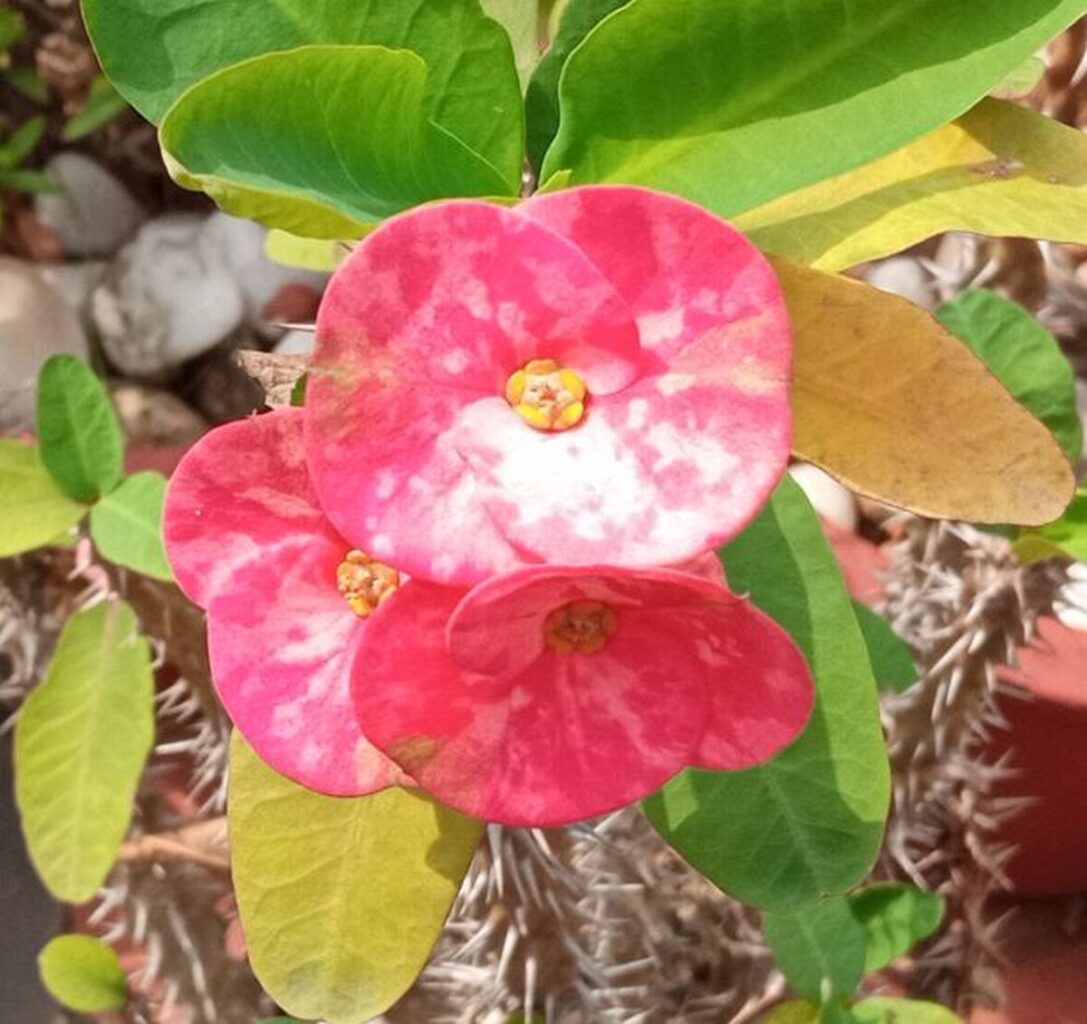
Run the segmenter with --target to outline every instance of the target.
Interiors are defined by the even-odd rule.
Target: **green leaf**
[[[28,98],[39,105],[44,105],[49,102],[50,92],[47,83],[32,69],[28,67],[16,67],[8,70],[6,76],[11,85]]]
[[[527,149],[532,165],[538,169],[542,166],[545,154],[559,128],[560,117],[559,96],[559,83],[562,72],[571,53],[604,17],[626,4],[629,0],[571,0],[562,12],[558,30],[532,76],[526,95]]]
[[[40,371],[38,386],[37,428],[42,460],[63,490],[75,500],[89,502],[111,491],[121,480],[124,442],[121,428],[104,385],[87,366],[74,356],[58,355],[49,358]]]
[[[569,58],[560,83],[561,124],[543,165],[542,181],[563,168],[572,170],[572,183],[627,182],[678,193],[728,217],[790,191],[845,171],[890,152],[963,113],[1039,47],[1084,13],[1083,0],[973,0],[968,4],[926,0],[634,0],[601,22]]]
[[[11,169],[9,170],[0,170],[0,188],[4,189],[32,194],[52,193],[59,190],[55,180],[47,174],[37,171],[22,169]]]
[[[812,666],[818,694],[812,719],[801,738],[769,763],[740,773],[685,771],[644,805],[650,820],[683,856],[718,885],[743,901],[773,910],[791,910],[822,895],[844,892],[865,875],[879,850],[889,799],[889,772],[880,724],[875,688],[864,643],[836,561],[822,533],[818,520],[799,487],[786,477],[754,524],[721,551],[731,587],[745,594],[791,633]]]
[[[30,856],[44,883],[57,898],[73,903],[91,898],[110,870],[129,823],[136,787],[153,739],[153,681],[149,648],[138,632],[135,613],[123,602],[109,601],[75,614],[66,624],[43,682],[28,697],[15,731],[16,793]]]
[[[481,0],[484,13],[503,27],[509,37],[522,90],[526,87],[533,70],[540,58],[540,19],[539,0]]]
[[[44,117],[39,115],[28,120],[8,136],[0,147],[0,169],[8,170],[15,167],[29,156],[40,140],[44,132],[46,123]]]
[[[91,86],[86,103],[80,111],[66,121],[61,133],[62,140],[70,142],[80,139],[104,126],[128,108],[128,103],[117,91],[107,77],[100,74],[95,79]]]
[[[848,900],[843,897],[833,897],[796,912],[767,913],[762,916],[766,937],[777,962],[793,990],[799,995],[825,1001],[838,997],[852,995],[861,981],[865,964],[865,930],[851,912]]]
[[[820,1007],[818,1003],[807,1000],[790,1000],[775,1007],[767,1014],[759,1018],[758,1024],[820,1024]]]
[[[1024,564],[1052,557],[1064,557],[1087,562],[1087,489],[1080,488],[1063,516],[1055,521],[1040,527],[1023,531],[1014,544],[1015,553]]]
[[[117,564],[157,579],[172,580],[173,576],[165,554],[162,532],[163,505],[167,483],[166,478],[157,472],[145,471],[129,476],[113,491],[100,500],[92,509],[90,515],[91,535],[102,556]]]
[[[917,943],[933,934],[940,924],[944,911],[944,902],[938,894],[924,891],[912,885],[887,883],[870,886],[848,897],[850,910],[865,931],[867,951],[865,965],[866,972],[878,970],[908,951]]]
[[[52,939],[39,955],[39,969],[44,986],[57,1002],[69,1009],[82,1013],[100,1013],[124,1008],[128,998],[127,983],[116,952],[110,947],[90,936],[70,934]]]
[[[879,997],[866,999],[852,1007],[850,1011],[851,1019],[856,1024],[964,1024],[963,1020],[948,1008],[931,1002],[899,998]]]
[[[967,292],[944,304],[936,312],[936,318],[979,356],[1013,396],[1050,429],[1071,461],[1078,459],[1083,448],[1083,433],[1077,410],[1074,373],[1054,337],[1023,307],[990,291],[976,290]]]
[[[1015,105],[988,98],[953,122],[872,163],[786,195],[736,217],[736,223],[762,249],[827,270],[838,270],[897,252],[932,235],[955,229],[990,235],[1035,237],[1087,244],[1087,141],[1082,132]]]
[[[880,687],[900,694],[918,680],[918,675],[909,647],[894,631],[888,622],[861,602],[854,600],[853,606],[867,649],[874,677]]]
[[[84,18],[104,70],[127,99],[150,120],[158,122],[186,89],[222,69],[258,55],[315,44],[368,45],[415,51],[430,69],[423,102],[427,118],[495,168],[509,190],[518,191],[523,153],[523,110],[511,48],[502,27],[485,16],[477,0],[357,0],[335,3],[291,0],[83,0]],[[363,121],[358,129],[378,133],[386,130],[384,123],[367,124],[367,96],[363,93],[351,119]],[[248,110],[250,119],[262,121],[269,109],[257,106]],[[341,111],[345,104],[342,95],[334,106]],[[339,86],[352,94],[354,83]]]
[[[330,273],[336,269],[350,251],[335,240],[306,238],[277,229],[271,229],[265,238],[265,254],[267,258],[280,265]]]
[[[324,797],[302,787],[266,767],[236,731],[231,747],[230,820],[234,881],[253,971],[269,993],[287,1012],[306,1019],[320,1018],[334,1024],[356,1024],[380,1014],[410,986],[425,963],[480,840],[484,825],[447,809],[418,792],[394,788],[359,798]]]
[[[165,117],[160,135],[172,175],[183,186],[205,190],[224,209],[306,237],[358,237],[373,222],[433,198],[498,195],[512,188],[488,162],[428,119],[424,104],[428,68],[418,54],[369,46],[314,46],[253,58],[212,75],[187,91]]]
[[[25,20],[21,14],[5,5],[0,7],[0,53],[9,49],[22,38],[26,30]]]
[[[70,499],[59,488],[50,473],[41,462],[37,448],[14,440],[0,438],[0,557],[17,554],[46,545],[78,523],[86,512],[86,508]]]
[[[1032,55],[1005,77],[991,93],[993,97],[1008,99],[1015,99],[1026,95],[1035,89],[1045,75],[1047,69],[1045,61],[1040,57]]]

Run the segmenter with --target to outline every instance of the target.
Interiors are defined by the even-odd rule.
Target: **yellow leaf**
[[[849,172],[789,194],[738,216],[736,222],[759,246],[771,252],[827,270],[838,270],[897,252],[932,235],[949,230],[965,230],[993,236],[1021,236],[1087,244],[1087,136],[1043,116],[999,100],[987,99],[957,120],[887,156]]]
[[[759,1024],[818,1024],[820,1017],[820,1009],[819,1005],[808,1000],[792,1000],[777,1005],[766,1015],[759,1019]]]
[[[853,490],[927,516],[985,523],[1041,524],[1057,519],[1074,495],[1075,483],[1071,466],[1049,429],[1018,404],[969,348],[917,306],[859,282],[774,259],[792,319],[796,349],[793,396],[794,454],[829,471]]]

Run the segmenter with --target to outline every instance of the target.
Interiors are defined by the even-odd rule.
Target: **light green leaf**
[[[1011,394],[1050,429],[1071,461],[1078,459],[1083,448],[1083,432],[1078,413],[1073,370],[1054,337],[1023,307],[990,291],[976,290],[967,292],[944,304],[936,312],[936,318],[980,357]]]
[[[510,40],[522,90],[525,88],[534,68],[540,59],[540,19],[539,0],[481,0],[482,7],[487,16],[501,24]]]
[[[571,53],[604,17],[626,4],[629,0],[570,0],[562,12],[557,31],[531,78],[526,96],[527,149],[532,165],[540,170],[546,152],[559,128],[560,115],[559,100],[559,83],[562,72]]]
[[[110,947],[90,936],[70,934],[53,938],[39,955],[39,969],[44,986],[57,1002],[69,1009],[82,1013],[99,1013],[124,1008],[128,998],[127,983],[116,952]]]
[[[812,719],[800,739],[767,764],[739,773],[686,770],[644,805],[650,820],[683,856],[718,885],[743,901],[774,910],[792,910],[823,895],[844,892],[865,875],[879,850],[889,799],[889,772],[879,720],[876,693],[864,643],[837,564],[811,508],[798,486],[787,476],[755,522],[721,551],[731,587],[745,594],[793,635],[812,667],[818,693]]]
[[[102,556],[117,564],[157,579],[172,580],[173,576],[165,554],[162,532],[163,505],[167,483],[166,478],[157,472],[145,471],[126,478],[119,487],[103,498],[92,509],[90,515],[91,535]]]
[[[865,930],[852,913],[845,897],[833,897],[796,912],[768,913],[763,914],[763,927],[774,956],[793,990],[799,995],[823,1001],[853,994],[863,977],[865,962]]]
[[[1018,558],[1025,564],[1052,557],[1064,557],[1087,562],[1087,489],[1080,488],[1060,519],[1040,527],[1023,531],[1013,544]]]
[[[939,232],[961,230],[996,236],[1025,236],[1087,244],[1087,141],[1082,132],[1015,105],[989,98],[953,122],[870,164],[789,194],[736,217],[736,224],[765,250],[828,270],[837,270],[894,253]]]
[[[1029,55],[1084,13],[1082,0],[973,0],[968,4],[928,0],[634,0],[601,22],[569,58],[560,83],[561,126],[543,165],[542,181],[560,169],[572,169],[572,183],[627,182],[676,192],[726,217],[882,156],[965,112]]]
[[[912,885],[887,883],[870,886],[848,897],[850,911],[865,930],[867,951],[865,965],[866,972],[878,970],[909,951],[915,944],[928,937],[939,927],[944,911],[944,902],[938,894],[924,891]]]
[[[856,1024],[964,1024],[963,1020],[948,1008],[931,1002],[899,998],[878,997],[866,999],[852,1007],[850,1011],[851,1019]]]
[[[271,229],[265,238],[265,255],[271,260],[281,265],[323,272],[333,272],[348,254],[349,250],[336,240],[307,238],[299,236],[277,229]]]
[[[153,681],[148,643],[138,634],[136,616],[126,604],[111,600],[75,614],[65,626],[43,682],[29,695],[15,730],[16,793],[30,856],[44,883],[57,898],[79,903],[92,897],[110,869],[129,823],[137,783],[153,740]]]
[[[22,553],[48,544],[75,525],[86,512],[86,508],[67,497],[41,462],[37,448],[14,440],[0,438],[0,557]]]
[[[75,141],[95,131],[111,121],[128,108],[128,104],[104,75],[98,74],[91,86],[86,103],[80,111],[67,120],[60,135],[64,141]]]
[[[77,501],[91,502],[112,490],[121,479],[124,442],[120,425],[105,387],[99,378],[75,356],[57,355],[49,358],[40,371],[37,398],[37,430],[42,460],[64,492]]]
[[[83,0],[84,18],[104,70],[130,102],[149,119],[157,123],[186,89],[221,69],[259,55],[315,44],[368,45],[415,51],[430,69],[422,101],[427,118],[493,166],[510,191],[518,190],[523,152],[523,110],[512,53],[503,28],[485,16],[477,0],[354,0],[336,3],[301,0]],[[352,116],[362,130],[379,133],[388,129],[382,122],[369,123],[368,97],[362,92]],[[249,108],[250,119],[263,122],[267,107]],[[354,84],[333,86],[352,93]],[[342,110],[346,100],[341,96],[335,108]]]
[[[231,747],[230,826],[235,887],[253,970],[267,991],[289,1013],[307,1019],[320,1018],[334,1024],[357,1024],[381,1013],[409,987],[424,965],[482,835],[483,826],[409,790],[391,789],[368,796],[348,799],[317,795],[268,769],[236,731]]]
[[[31,194],[56,193],[59,189],[54,179],[45,173],[31,170],[17,168],[8,170],[0,170],[0,189],[3,189]]]
[[[854,600],[853,606],[867,649],[874,677],[879,687],[901,693],[918,680],[918,674],[909,647],[894,631],[888,622],[861,602]]]
[[[1042,58],[1032,55],[1002,80],[998,86],[991,92],[992,96],[1005,99],[1014,99],[1024,96],[1032,91],[1040,83],[1046,72],[1046,63]]]
[[[775,1007],[765,1015],[759,1018],[758,1024],[820,1024],[820,1008],[818,1003],[807,1000],[790,1000]]]
[[[183,186],[205,190],[225,210],[303,236],[337,238],[360,237],[372,222],[428,200],[442,197],[500,195],[511,186],[477,154],[428,119],[424,104],[428,68],[418,54],[369,46],[314,46],[253,58],[212,75],[187,91],[163,120],[160,136],[171,173]]]

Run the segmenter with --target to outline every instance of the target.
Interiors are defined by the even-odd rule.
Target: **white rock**
[[[856,529],[858,518],[856,497],[846,488],[816,466],[805,463],[799,463],[790,467],[789,472],[798,485],[802,488],[817,512],[825,519],[851,532]]]
[[[246,313],[243,296],[218,248],[202,242],[206,218],[197,215],[175,214],[155,219],[142,227],[135,238],[120,252],[105,281],[93,292],[92,313],[106,352],[118,369],[132,376],[154,376],[212,348],[240,325]]]
[[[1079,630],[1087,630],[1087,564],[1078,562],[1071,565],[1068,570],[1068,582],[1061,587],[1054,608],[1055,615],[1065,626]]]
[[[314,331],[295,329],[287,332],[275,345],[273,351],[278,355],[297,354],[308,354],[313,351],[315,340]]]
[[[104,255],[114,252],[136,229],[145,218],[145,212],[124,186],[108,171],[92,159],[78,152],[62,152],[47,162],[43,170],[60,185],[60,192],[37,195],[35,202],[37,216],[61,241],[69,255],[78,256]]]
[[[323,290],[329,275],[303,269],[287,267],[269,260],[265,254],[266,229],[255,222],[216,212],[206,220],[200,243],[218,250],[240,289],[246,305],[246,314],[253,326],[262,326],[261,311],[284,285],[295,283],[305,284],[319,292]]]
[[[87,359],[87,341],[79,321],[61,295],[42,278],[33,266],[11,258],[0,257],[0,429],[7,431],[31,426],[34,418],[34,404],[38,371],[46,359],[54,354],[69,353]]]
[[[864,276],[868,283],[881,290],[898,295],[926,309],[931,309],[935,307],[937,300],[931,277],[915,258],[896,256],[878,262],[869,267]]]

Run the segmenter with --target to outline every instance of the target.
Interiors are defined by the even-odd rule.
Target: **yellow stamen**
[[[593,653],[603,648],[616,629],[617,623],[614,611],[605,603],[589,600],[579,600],[567,604],[552,611],[545,621],[544,629],[546,642],[558,653],[567,654],[574,652]]]
[[[521,369],[514,372],[506,383],[505,398],[514,409],[530,426],[542,431],[563,431],[575,425],[584,417],[587,392],[583,380],[575,371],[561,367],[553,359],[536,359],[529,362]]]
[[[337,569],[337,588],[349,606],[358,616],[365,618],[392,595],[400,581],[398,572],[386,564],[371,558],[360,550],[354,549],[347,553]]]

